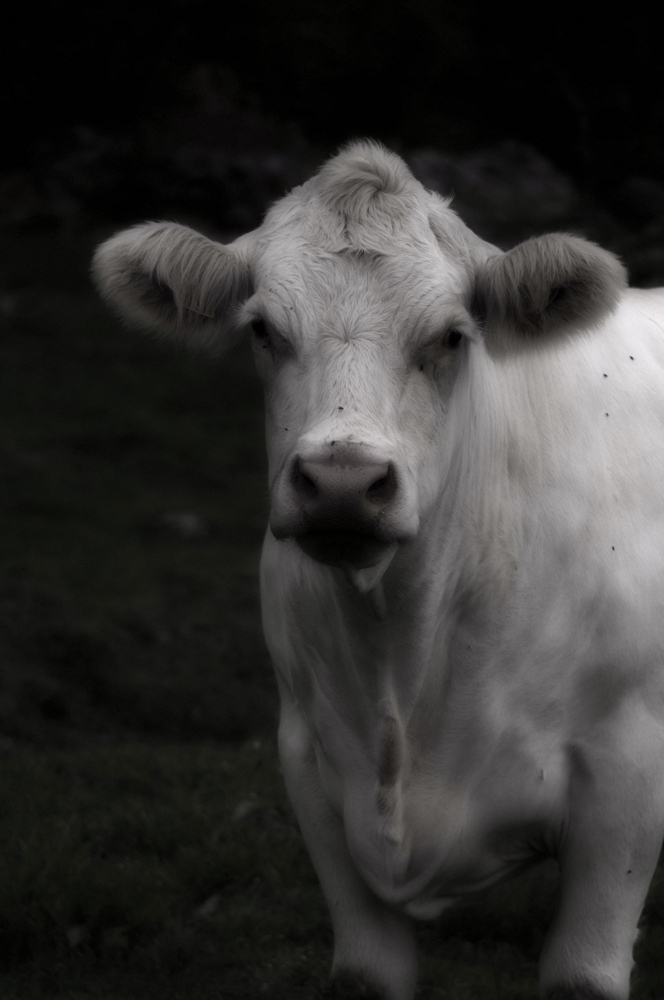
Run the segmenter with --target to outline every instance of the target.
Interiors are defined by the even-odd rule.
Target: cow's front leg
[[[559,905],[540,962],[540,991],[544,1000],[627,1000],[636,928],[661,848],[663,774],[660,767],[634,752],[635,760],[628,761],[624,746],[615,754],[605,751],[601,758],[595,751],[577,748],[573,751],[568,820],[561,844]],[[637,742],[640,737],[638,729],[630,734]]]
[[[389,1000],[411,1000],[415,989],[417,966],[415,940],[410,921],[389,908],[374,896],[357,873],[349,853],[342,823],[323,794],[308,731],[297,707],[283,705],[279,739],[280,756],[289,797],[297,816],[306,845],[321,884],[331,915],[335,940],[332,977],[358,985],[359,995],[365,986],[370,994]]]

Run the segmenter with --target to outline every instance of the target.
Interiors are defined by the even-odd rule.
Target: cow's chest
[[[483,747],[477,725],[472,727],[467,740],[455,733],[454,740],[439,739],[426,748],[415,746],[407,736],[395,733],[396,723],[385,723],[375,736],[381,741],[377,749],[348,726],[329,725],[329,714],[323,727],[314,729],[317,765],[323,791],[343,818],[347,841],[355,865],[372,889],[382,898],[417,916],[430,917],[441,911],[449,900],[481,889],[555,849],[551,833],[560,814],[564,767],[538,744],[509,730],[496,740],[486,733]]]
[[[443,908],[446,900],[480,889],[556,848],[555,837],[564,820],[566,785],[564,692],[532,671],[514,668],[525,661],[519,647],[522,637],[511,623],[508,640],[490,615],[445,629],[426,625],[444,618],[418,594],[399,616],[374,625],[367,611],[323,588],[324,577],[313,576],[291,593],[281,585],[270,558],[279,554],[268,545],[263,566],[264,621],[284,700],[307,732],[307,760],[313,750],[320,789],[344,824],[345,835],[355,866],[372,889],[385,900],[427,917]],[[560,662],[569,662],[572,651],[556,649],[550,658],[557,678]],[[308,809],[305,791],[295,793],[304,812]]]

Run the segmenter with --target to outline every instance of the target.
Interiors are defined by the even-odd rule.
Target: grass
[[[24,750],[7,756],[3,770],[4,809],[0,818],[4,845],[0,918],[3,974],[0,978],[0,996],[55,996],[182,997],[251,996],[260,991],[267,969],[255,960],[259,950],[266,965],[277,962],[283,939],[306,948],[306,934],[298,928],[317,891],[290,814],[285,805],[272,749],[255,740],[243,747],[217,745],[127,746],[43,754]],[[324,916],[322,905],[315,899],[313,910]],[[279,869],[274,866],[275,847],[279,856]]]
[[[93,244],[106,234],[0,233],[0,304],[5,312],[0,348],[0,754],[0,995],[5,1000],[51,997],[69,1000],[327,998],[332,941],[327,911],[283,790],[274,747],[276,692],[260,629],[256,572],[267,508],[260,389],[247,352],[239,349],[217,366],[127,332],[106,312],[87,285],[86,270]],[[537,958],[555,894],[555,866],[549,865],[419,928],[422,999],[517,1000],[536,997]],[[651,892],[637,949],[636,1000],[664,998],[664,879],[660,871]]]
[[[77,998],[238,1000],[253,997],[330,998],[328,971],[332,942],[325,906],[285,796],[272,742],[253,740],[241,746],[217,743],[148,746],[140,744],[48,752],[21,747],[5,754],[2,767],[0,937],[0,996],[25,1000],[44,997]],[[532,1000],[536,995],[537,958],[554,898],[556,867],[552,864],[420,928],[421,998]],[[661,997],[663,877],[654,886],[639,947],[639,970],[634,996],[639,1000]]]

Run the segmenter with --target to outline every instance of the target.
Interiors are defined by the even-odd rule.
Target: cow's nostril
[[[366,492],[367,499],[371,501],[385,503],[391,500],[394,496],[396,492],[396,479],[392,465],[389,465],[386,473],[375,480],[368,488]]]
[[[367,490],[367,496],[381,498],[388,484],[389,475],[385,475],[374,482]]]
[[[291,478],[292,485],[296,493],[301,497],[305,499],[313,499],[318,495],[319,489],[314,481],[302,471],[299,460],[297,460],[292,467]]]

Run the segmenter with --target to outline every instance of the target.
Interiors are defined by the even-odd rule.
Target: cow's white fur
[[[260,229],[225,248],[179,226],[148,224],[119,235],[99,248],[94,267],[100,288],[130,319],[177,335],[224,343],[233,329],[262,319],[254,347],[266,394],[273,529],[286,535],[297,507],[287,473],[293,454],[318,455],[335,443],[391,462],[398,475],[399,493],[386,518],[395,539],[372,569],[325,566],[267,530],[261,569],[264,628],[277,673],[282,705],[279,746],[288,791],[329,904],[335,931],[334,970],[358,973],[391,1000],[407,1000],[414,992],[416,962],[410,916],[434,916],[449,902],[549,853],[561,858],[561,900],[541,960],[542,996],[627,998],[633,940],[664,827],[664,291],[625,291],[623,270],[613,256],[575,237],[541,237],[504,254],[473,235],[443,200],[421,189],[399,158],[372,143],[356,143],[271,209]],[[466,335],[457,350],[446,344],[450,328]]]

